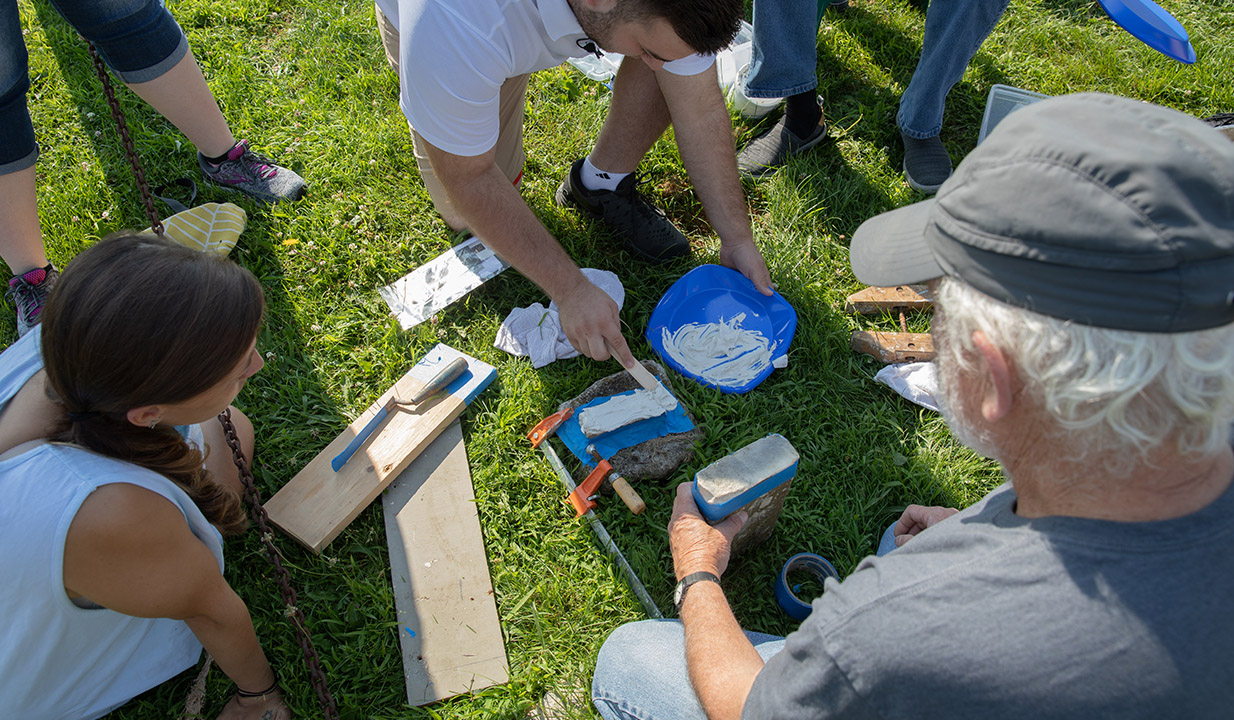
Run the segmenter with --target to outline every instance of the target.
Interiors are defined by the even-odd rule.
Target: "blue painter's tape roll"
[[[777,600],[782,610],[791,617],[797,620],[805,620],[813,610],[811,604],[798,599],[788,585],[788,574],[795,570],[804,570],[814,575],[822,583],[829,577],[839,580],[839,574],[831,563],[822,557],[811,553],[801,553],[792,557],[787,561],[778,575],[775,584],[775,592]]]

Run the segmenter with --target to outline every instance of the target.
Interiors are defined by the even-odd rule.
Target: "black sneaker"
[[[41,313],[50,291],[61,273],[51,264],[41,268],[36,268],[9,280],[9,287],[5,294],[6,298],[15,305],[17,314],[17,329],[19,337],[23,336],[41,321]]]
[[[240,191],[262,202],[275,203],[284,200],[297,200],[305,194],[307,187],[303,179],[292,170],[274,164],[272,160],[251,150],[247,140],[240,140],[227,154],[224,160],[217,165],[209,162],[199,151],[197,155],[200,169],[207,181],[225,188]]]
[[[623,241],[628,250],[652,262],[662,262],[690,254],[689,241],[667,218],[662,211],[636,191],[639,182],[636,174],[632,173],[621,181],[616,190],[589,190],[583,185],[580,175],[583,159],[574,162],[569,173],[556,192],[555,199],[559,206],[573,205],[588,212],[608,225]]]
[[[905,151],[903,166],[906,180],[913,189],[933,195],[952,174],[952,162],[939,136],[922,139],[913,138],[900,131]]]
[[[1234,140],[1234,113],[1218,113],[1203,120],[1212,127],[1225,134],[1229,139]]]
[[[802,138],[794,134],[787,126],[785,113],[775,125],[748,143],[737,155],[737,166],[740,173],[753,177],[759,177],[771,172],[787,163],[788,159],[810,149],[827,138],[827,128],[824,122],[816,125],[808,137]]]

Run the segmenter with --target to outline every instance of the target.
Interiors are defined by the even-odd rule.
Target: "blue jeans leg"
[[[593,680],[592,695],[594,705],[605,720],[708,720],[690,684],[686,667],[683,626],[676,620],[647,620],[626,624],[616,629],[605,642],[600,651]],[[784,637],[745,632],[765,661],[784,647]]]
[[[24,170],[34,164],[38,153],[34,132],[28,110],[26,96],[30,86],[28,74],[28,55],[21,32],[20,17],[16,0],[0,0],[0,139],[0,175]]]
[[[893,522],[885,531],[881,537],[879,545],[875,556],[883,556],[896,549],[894,532],[895,523]]]
[[[53,7],[84,37],[92,42],[117,76],[126,83],[140,83],[155,79],[168,71],[185,56],[188,50],[187,40],[179,26],[159,0],[52,0]],[[38,152],[26,98],[29,89],[28,56],[21,32],[20,17],[16,0],[0,0],[0,175],[24,170],[35,163]]]
[[[80,34],[94,45],[112,70],[126,83],[140,83],[155,79],[171,69],[187,52],[188,46],[183,32],[166,8],[157,0],[51,0],[52,5]]]
[[[604,643],[598,655],[592,686],[593,703],[604,720],[708,720],[690,684],[686,665],[683,626],[678,620],[647,620],[627,624],[617,628]],[[746,631],[746,635],[764,660],[781,651],[786,638]],[[877,555],[881,556],[895,549],[893,522],[882,535]]]
[[[924,139],[939,135],[942,127],[946,96],[963,75],[970,61],[1000,19],[1008,4],[1008,0],[931,0],[927,11],[922,53],[909,85],[902,96],[897,117],[897,126],[909,137]]]
[[[799,0],[755,0],[753,12],[753,31],[752,58],[746,81],[745,96],[753,98],[781,98],[809,91],[817,86],[817,58],[818,6],[816,2],[803,2]]]

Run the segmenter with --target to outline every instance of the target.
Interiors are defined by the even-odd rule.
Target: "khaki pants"
[[[499,108],[499,134],[495,149],[495,163],[511,182],[517,186],[521,180],[525,158],[522,141],[522,126],[526,91],[529,75],[524,74],[506,80],[500,89]],[[451,227],[457,230],[466,229],[466,223],[456,210],[432,167],[425,149],[427,142],[411,127],[415,158],[422,178],[438,212]],[[396,73],[400,72],[399,61],[399,32],[379,8],[375,7],[377,23],[387,60]]]

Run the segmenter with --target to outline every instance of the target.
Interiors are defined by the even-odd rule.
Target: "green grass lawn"
[[[308,200],[270,209],[203,186],[200,201],[233,200],[249,210],[249,228],[231,257],[261,278],[270,308],[259,342],[268,362],[236,401],[258,428],[256,476],[267,497],[287,481],[430,347],[442,341],[498,367],[498,378],[464,415],[464,433],[512,676],[510,684],[423,710],[406,706],[381,509],[371,506],[319,557],[277,534],[343,718],[520,718],[550,689],[565,694],[588,684],[597,649],[613,627],[644,616],[638,602],[568,506],[553,471],[522,437],[537,420],[618,366],[579,357],[538,370],[491,347],[495,330],[510,309],[546,299],[532,283],[510,271],[412,331],[402,333],[375,291],[448,248],[454,238],[435,213],[416,172],[407,125],[397,106],[397,79],[384,62],[369,4],[316,0],[173,0],[171,4],[235,133],[301,173],[312,186]],[[789,365],[746,396],[724,395],[675,377],[678,394],[706,431],[694,460],[663,485],[639,485],[649,510],[636,519],[615,498],[602,502],[601,517],[663,610],[671,610],[672,571],[665,530],[674,486],[708,463],[772,431],[786,435],[801,453],[800,468],[775,536],[757,552],[734,563],[724,578],[739,619],[748,629],[784,634],[795,626],[776,606],[771,580],[787,557],[802,550],[823,554],[844,574],[874,549],[878,535],[907,503],[969,505],[1001,481],[997,467],[955,444],[940,418],[905,402],[871,379],[879,365],[847,349],[853,329],[893,329],[894,321],[844,315],[844,297],[859,288],[848,267],[847,241],[864,218],[921,198],[900,178],[901,151],[892,118],[920,51],[923,12],[900,0],[855,0],[850,12],[826,17],[818,35],[818,77],[835,139],[766,180],[745,185],[755,232],[780,290],[800,314]],[[1163,104],[1201,117],[1234,108],[1234,4],[1162,1],[1190,31],[1200,62],[1185,67],[1150,50],[1112,24],[1097,4],[1078,0],[1016,0],[950,96],[942,137],[956,162],[974,147],[988,88],[997,82],[1049,94],[1098,89]],[[60,266],[109,231],[145,224],[140,203],[84,45],[44,0],[19,0],[33,72],[30,105],[43,154],[38,163],[40,211],[49,255]],[[604,117],[608,91],[566,67],[533,76],[527,110],[524,197],[580,264],[617,271],[629,293],[622,315],[636,356],[651,356],[642,334],[657,299],[677,277],[697,263],[715,262],[718,249],[669,137],[644,162],[650,190],[694,241],[694,259],[654,269],[633,262],[603,230],[553,204],[553,192],[573,160],[587,152]],[[229,544],[228,579],[250,606],[259,632],[300,716],[313,717],[318,709],[260,545],[253,533]],[[122,90],[122,100],[151,184],[197,174],[192,146],[167,122]],[[129,719],[175,716],[191,681],[191,672],[143,695],[109,717]],[[216,715],[233,687],[218,671],[209,683],[207,714]],[[11,309],[0,313],[0,337],[14,338]],[[755,132],[754,122],[737,121],[739,140]],[[579,704],[572,716],[594,717],[589,705]]]

